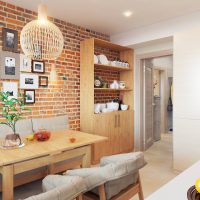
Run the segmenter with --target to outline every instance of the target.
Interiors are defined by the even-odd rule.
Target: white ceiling
[[[200,0],[7,0],[5,1],[31,10],[37,11],[38,4],[42,2],[48,5],[49,15],[75,24],[89,28],[93,30],[103,32],[109,34],[116,34],[121,32],[125,32],[135,28],[152,24],[162,21],[177,17],[183,15],[200,10]],[[133,11],[134,14],[129,18],[125,18],[122,13],[127,10]]]

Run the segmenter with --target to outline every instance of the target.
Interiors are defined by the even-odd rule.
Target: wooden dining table
[[[27,142],[23,148],[8,150],[0,149],[0,172],[2,175],[2,194],[3,200],[13,200],[14,194],[14,176],[18,174],[26,172],[39,168],[48,166],[48,174],[53,174],[57,172],[56,167],[56,163],[68,160],[72,160],[77,157],[81,158],[81,167],[90,167],[91,161],[91,148],[92,144],[100,142],[107,140],[107,138],[100,136],[77,131],[69,130],[64,130],[60,131],[53,131],[49,140],[44,142],[40,142],[36,141]],[[70,138],[75,138],[75,142],[70,142]]]

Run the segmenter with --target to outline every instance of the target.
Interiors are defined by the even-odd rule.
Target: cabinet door
[[[93,146],[93,164],[98,163],[101,158],[102,157],[108,155],[112,155],[112,138],[114,137],[111,137],[113,132],[115,128],[115,115],[112,113],[101,113],[103,114],[98,114],[94,115],[94,134],[104,136],[108,138],[108,140],[104,142],[98,143],[94,145]]]
[[[115,112],[114,116],[112,116],[113,121],[114,119],[113,124],[114,122],[112,130],[110,133],[110,145],[111,155],[115,154],[119,154],[120,152],[120,140],[119,125],[119,115],[118,113],[120,112]]]
[[[124,111],[120,112],[119,117],[119,128],[120,146],[120,152],[123,153],[133,151],[134,145],[134,114],[133,110],[126,110],[128,111]]]

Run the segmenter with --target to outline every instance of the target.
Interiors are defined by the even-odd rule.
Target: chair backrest
[[[139,169],[137,165],[134,160],[127,160],[126,162],[122,161],[119,161],[115,163],[111,163],[101,167],[85,168],[76,169],[72,170],[68,170],[66,173],[66,175],[80,176],[83,177],[85,182],[87,186],[87,189],[88,191],[98,186],[111,181],[119,179],[138,172]]]
[[[33,132],[32,124],[31,119],[22,119],[24,120],[19,120],[16,124],[16,133],[19,133],[21,137],[28,135],[28,134],[32,134]],[[0,138],[5,138],[6,135],[11,134],[13,133],[11,128],[5,125],[0,125]]]
[[[23,137],[37,131],[42,128],[52,131],[58,130],[69,129],[69,123],[67,114],[62,116],[58,116],[47,118],[39,118],[25,119],[19,120],[16,124],[16,133],[20,134],[21,137]],[[0,139],[4,139],[6,135],[11,134],[13,133],[11,128],[5,125],[0,125]]]
[[[39,130],[40,129],[46,129],[52,131],[58,130],[69,129],[69,127],[68,116],[66,115],[62,115],[64,116],[58,116],[47,118],[32,118],[33,130],[35,132]]]

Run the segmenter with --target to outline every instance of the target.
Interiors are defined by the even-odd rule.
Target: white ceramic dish
[[[95,54],[94,57],[94,64],[98,64],[98,58]]]
[[[102,113],[113,112],[115,110],[111,109],[105,108],[102,110]]]
[[[106,109],[106,104],[104,103],[100,103],[100,112],[102,112],[105,107]]]
[[[114,109],[112,110],[117,111],[119,108],[119,103],[113,102],[108,102],[110,103],[106,103],[107,108],[110,109]]]
[[[98,60],[100,64],[107,65],[109,64],[109,62],[106,56],[104,55],[98,55],[97,58],[98,56]]]
[[[128,105],[122,104],[121,105],[121,110],[128,110]]]
[[[101,113],[100,112],[101,105],[99,104],[94,104],[94,113],[99,114],[97,113]]]

